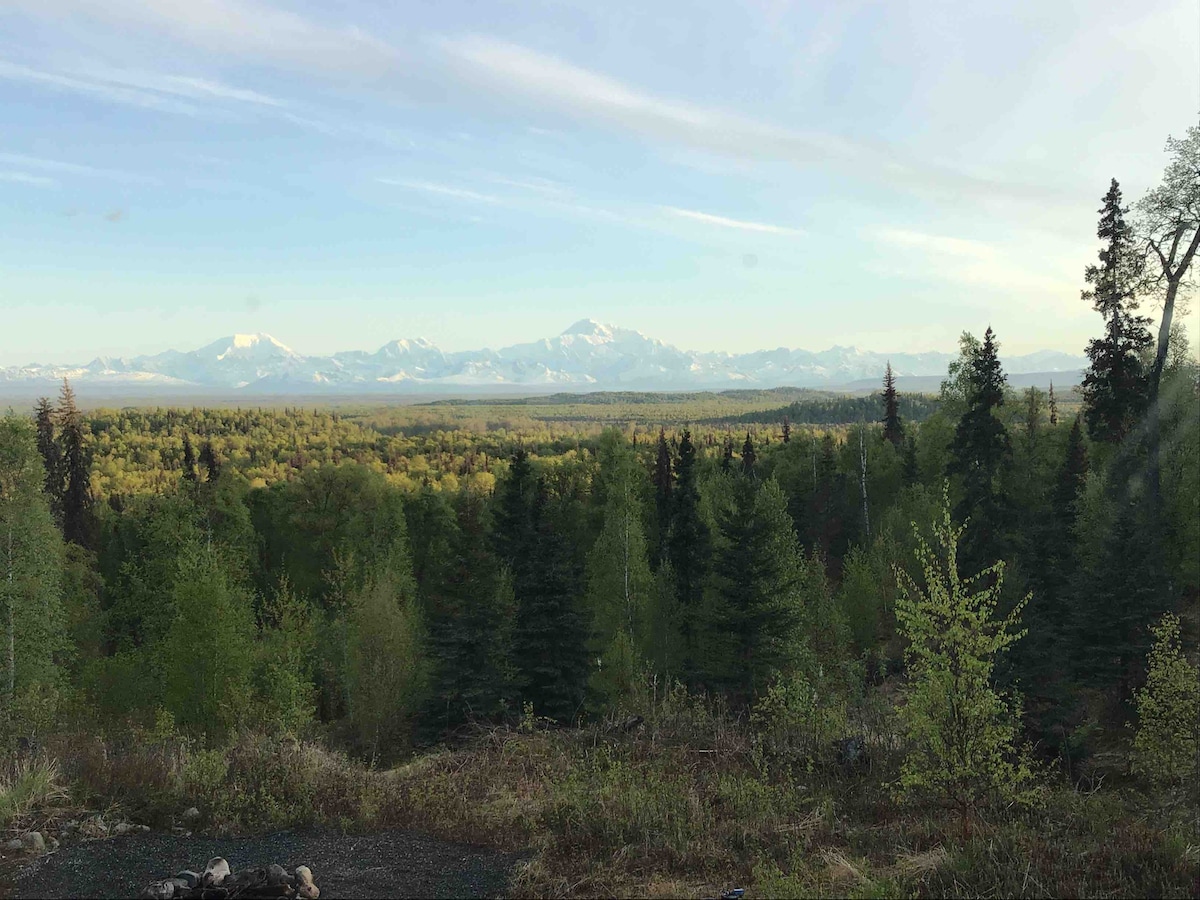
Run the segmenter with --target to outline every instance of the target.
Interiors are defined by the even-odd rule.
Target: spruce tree
[[[64,379],[57,412],[62,452],[63,487],[62,502],[62,517],[64,538],[68,541],[83,546],[90,546],[92,501],[91,480],[91,455],[85,444],[85,426],[82,414],[77,408],[74,395],[68,381]]]
[[[198,477],[195,452],[189,436],[186,433],[183,438],[182,457],[182,461],[183,479],[190,483],[197,483]]]
[[[997,415],[1003,403],[1006,380],[998,355],[998,344],[990,327],[986,331],[984,341],[972,355],[966,375],[969,386],[967,409],[958,422],[950,450],[949,473],[958,477],[961,490],[961,499],[955,512],[956,518],[967,521],[966,538],[963,543],[963,563],[971,568],[983,568],[986,558],[1002,553],[1007,549],[1002,543],[1007,534],[1009,509],[1002,481],[1011,459],[1011,445],[1006,427]]]
[[[747,431],[741,454],[741,471],[744,476],[749,477],[754,477],[754,468],[756,460],[756,456],[750,433],[751,432]]]
[[[787,507],[787,500],[777,481],[771,479],[759,486],[752,478],[737,478],[732,504],[718,515],[719,536],[714,563],[715,591],[702,619],[704,655],[701,671],[708,686],[726,692],[735,705],[748,705],[780,673],[786,671],[798,658],[800,644],[798,634],[803,612],[799,594],[804,565],[803,556]]]
[[[732,471],[733,459],[733,445],[732,438],[727,435],[724,440],[722,457],[720,465],[722,472],[728,473]]]
[[[685,429],[681,437],[677,469],[677,480],[672,497],[672,510],[668,540],[668,557],[673,574],[680,619],[680,630],[683,646],[685,669],[690,673],[695,672],[695,623],[701,607],[704,582],[708,571],[711,540],[708,526],[701,516],[696,455],[689,430]]]
[[[785,415],[782,424],[782,441],[785,445],[790,442],[791,431],[789,419],[787,415]]]
[[[655,566],[668,555],[668,538],[672,508],[672,492],[673,486],[672,455],[665,436],[665,430],[660,428],[654,474],[655,503],[657,534]]]
[[[63,488],[62,453],[56,435],[56,415],[50,398],[42,397],[37,402],[35,417],[37,436],[37,448],[42,459],[45,472],[44,484],[46,496],[56,520],[61,524]]]
[[[1057,426],[1059,420],[1057,403],[1052,380],[1049,385],[1048,403],[1049,417],[1049,424],[1052,426]]]
[[[216,482],[220,475],[221,468],[212,444],[210,440],[206,440],[202,446],[199,456],[199,463],[205,467],[207,479],[210,483]]]
[[[588,672],[586,647],[587,627],[578,602],[582,593],[583,578],[562,520],[563,510],[551,500],[544,482],[537,485],[534,503],[534,539],[530,562],[530,577],[516,591],[517,606],[513,642],[514,661],[523,703],[532,703],[535,713],[563,722],[574,721],[582,708]]]
[[[1135,293],[1140,272],[1140,257],[1134,249],[1132,230],[1123,218],[1128,209],[1121,206],[1121,191],[1114,178],[1105,197],[1097,232],[1104,245],[1099,252],[1100,266],[1088,266],[1084,276],[1091,287],[1082,294],[1105,319],[1104,336],[1090,341],[1086,351],[1091,362],[1081,385],[1085,403],[1085,417],[1089,435],[1094,441],[1117,444],[1129,433],[1146,409],[1149,389],[1148,375],[1142,361],[1142,354],[1154,344],[1148,328],[1149,318],[1136,315]]]
[[[883,422],[884,428],[883,437],[899,448],[904,438],[904,431],[898,408],[898,399],[893,372],[889,360],[885,371],[883,398],[884,404],[884,415]]]
[[[36,432],[27,419],[10,414],[0,418],[0,613],[3,617],[3,670],[0,692],[0,735],[12,735],[29,725],[28,717],[39,718],[39,708],[52,699],[60,680],[59,661],[66,647],[61,590],[64,551],[61,537],[55,527],[43,488],[44,472],[37,448]],[[0,736],[0,746],[7,742]]]

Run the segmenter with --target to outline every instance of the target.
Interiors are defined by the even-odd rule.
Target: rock
[[[26,850],[32,853],[44,853],[46,850],[46,843],[42,834],[37,831],[31,831],[22,835],[21,840]]]
[[[24,849],[24,842],[19,838],[15,838],[8,841],[4,844],[4,849],[7,851],[20,851]]]
[[[185,823],[193,823],[199,819],[201,815],[200,811],[195,806],[187,808],[181,816]]]
[[[313,877],[309,867],[301,865],[296,868],[294,872],[296,883],[296,895],[304,900],[318,900],[320,891],[313,882]]]
[[[139,833],[149,833],[151,829],[149,826],[143,824],[135,826],[135,827]]]
[[[114,835],[124,835],[129,833],[133,826],[126,822],[121,822],[114,826],[113,831]]]
[[[209,860],[201,877],[201,883],[206,887],[219,887],[226,877],[230,875],[230,868],[228,863],[223,857],[215,857]]]
[[[270,885],[283,885],[292,883],[292,879],[283,867],[277,864],[273,864],[267,868],[267,880]]]
[[[201,879],[200,873],[190,870],[179,871],[175,876],[175,879],[184,882],[189,889],[197,887],[200,883]]]
[[[86,838],[102,838],[107,836],[109,830],[107,825],[101,816],[97,815],[85,820],[80,827],[80,831]]]
[[[158,881],[152,883],[145,888],[140,895],[141,900],[172,900],[176,893],[174,884],[169,881]]]

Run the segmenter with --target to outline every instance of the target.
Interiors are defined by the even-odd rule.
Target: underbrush
[[[899,759],[886,727],[875,722],[865,759],[850,767],[830,756],[794,758],[765,746],[740,720],[682,694],[654,698],[641,725],[629,731],[610,721],[575,730],[538,727],[479,729],[458,748],[429,751],[393,769],[375,769],[315,744],[242,733],[224,748],[203,748],[165,728],[113,742],[96,739],[48,742],[41,762],[0,783],[0,816],[26,816],[40,803],[61,804],[66,785],[76,806],[115,806],[127,817],[161,826],[176,822],[183,808],[198,807],[201,828],[222,834],[320,825],[354,831],[399,827],[531,854],[515,875],[514,892],[542,896],[713,896],[739,885],[752,897],[881,896],[1200,896],[1200,839],[1194,814],[1171,816],[1127,788],[1083,793],[1046,777],[1037,803],[1025,808],[985,810],[967,820],[938,809],[901,807],[890,798]]]

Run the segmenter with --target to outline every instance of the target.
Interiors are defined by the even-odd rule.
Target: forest
[[[1164,181],[1130,209],[1115,179],[1101,201],[1098,260],[1083,273],[1097,328],[1079,390],[1010,389],[999,334],[964,332],[938,396],[898,394],[889,368],[870,398],[795,392],[463,402],[381,409],[87,409],[71,388],[0,420],[0,576],[4,637],[0,711],[0,831],[16,833],[71,807],[160,822],[194,804],[214,832],[319,824],[354,830],[395,823],[533,852],[514,890],[538,895],[700,895],[741,882],[751,896],[1200,895],[1200,681],[1200,369],[1182,323],[1200,231],[1200,128],[1170,151]]]

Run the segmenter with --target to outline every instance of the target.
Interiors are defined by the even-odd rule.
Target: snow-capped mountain
[[[0,368],[0,383],[33,386],[66,378],[79,382],[145,388],[212,388],[259,393],[406,391],[504,386],[573,389],[683,390],[740,387],[833,387],[881,377],[888,360],[897,376],[942,376],[953,353],[883,354],[836,346],[820,352],[782,348],[739,354],[685,351],[633,331],[584,319],[554,337],[493,350],[445,352],[425,339],[393,340],[375,351],[342,351],[326,357],[301,355],[267,334],[233,335],[189,352],[172,351],[131,358],[99,357],[84,365],[31,365]],[[1073,380],[1088,360],[1053,350],[1004,359],[1005,369],[1012,374],[1062,372]]]

